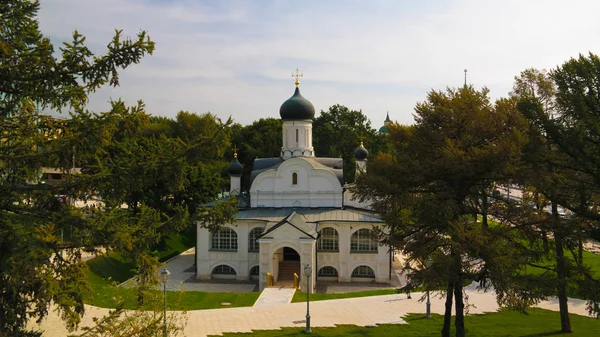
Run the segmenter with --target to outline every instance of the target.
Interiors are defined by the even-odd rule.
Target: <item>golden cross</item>
[[[237,152],[239,149],[234,145],[233,149],[234,151],[234,158],[237,158]]]
[[[362,136],[359,136],[360,143],[360,147],[364,147],[363,142],[365,137],[361,135]]]
[[[296,70],[295,74],[293,73],[292,72],[292,77],[296,79],[295,83],[296,87],[299,87],[300,81],[299,83],[299,78],[303,77],[303,74],[299,72],[299,70],[297,67]]]

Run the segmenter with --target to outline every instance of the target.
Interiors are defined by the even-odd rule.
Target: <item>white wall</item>
[[[338,281],[341,282],[371,281],[384,283],[389,282],[389,254],[388,247],[379,245],[376,253],[366,252],[350,252],[351,235],[358,230],[363,228],[372,229],[374,225],[366,223],[365,224],[347,223],[328,223],[319,225],[319,231],[327,227],[331,227],[337,230],[339,237],[339,253],[320,251],[317,252],[317,269],[327,266],[334,267],[338,272]],[[373,269],[375,275],[375,279],[363,278],[352,278],[351,275],[355,268],[362,265],[366,265]]]
[[[378,246],[377,253],[350,253],[351,234],[363,228],[372,229],[375,224],[367,223],[355,223],[333,222],[319,224],[319,231],[327,227],[331,227],[337,230],[339,238],[339,252],[320,251],[316,253],[317,241],[310,239],[299,239],[305,235],[290,226],[281,227],[273,238],[266,238],[260,239],[260,253],[248,252],[248,232],[257,226],[264,227],[265,222],[257,221],[232,225],[226,225],[238,233],[238,252],[228,252],[210,251],[210,234],[208,229],[198,227],[198,251],[197,255],[198,279],[210,279],[213,268],[221,264],[225,264],[236,269],[236,280],[249,280],[249,270],[254,266],[259,265],[259,286],[262,290],[266,284],[266,273],[270,272],[277,276],[278,261],[272,260],[278,256],[274,254],[278,249],[286,246],[294,249],[300,254],[302,267],[309,262],[313,267],[312,286],[317,280],[318,270],[325,266],[333,266],[338,272],[338,279],[320,279],[321,281],[330,280],[336,280],[340,282],[377,282],[384,283],[389,282],[389,252],[387,246]],[[362,265],[370,266],[375,274],[375,278],[352,278],[351,275],[355,268]],[[302,276],[301,283],[302,290],[306,288],[306,279]]]
[[[267,171],[260,174],[254,179],[250,191],[252,207],[342,207],[342,187],[336,176],[328,170],[322,169],[315,169],[311,163],[301,158],[293,158],[282,163],[276,171]],[[293,184],[293,175],[295,172],[298,177],[297,184]]]
[[[217,266],[223,264],[230,266],[236,271],[236,280],[249,280],[249,272],[252,267],[259,264],[257,252],[248,252],[248,235],[251,230],[256,227],[264,228],[265,221],[254,222],[230,224],[224,226],[230,228],[236,232],[238,241],[238,247],[237,251],[214,251],[210,249],[211,245],[210,239],[211,237],[209,230],[201,227],[198,223],[197,252],[197,279],[212,279],[212,270]]]

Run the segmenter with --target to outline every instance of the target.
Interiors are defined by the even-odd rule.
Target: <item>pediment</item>
[[[297,234],[299,239],[300,237],[317,239],[318,234],[315,228],[315,224],[308,224],[304,216],[294,211],[277,223],[267,225],[264,232],[258,238],[269,237],[274,237],[272,238],[282,237],[289,238],[295,234]]]

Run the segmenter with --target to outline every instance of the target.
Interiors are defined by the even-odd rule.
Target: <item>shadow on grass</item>
[[[134,265],[130,262],[125,262],[116,254],[109,253],[108,255],[100,257],[87,261],[87,265],[94,276],[104,279],[104,281],[96,280],[88,280],[94,283],[105,283],[109,278],[118,283],[124,282],[133,276],[133,271]]]
[[[558,330],[559,331],[548,332],[544,333],[534,334],[523,335],[522,337],[539,337],[550,336],[554,336],[567,334],[569,333],[563,333],[562,331]]]

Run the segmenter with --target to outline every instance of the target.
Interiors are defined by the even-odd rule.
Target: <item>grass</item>
[[[172,291],[167,291],[167,310],[195,310],[240,307],[252,306],[255,302],[260,294],[259,292],[243,293],[220,293],[193,291],[186,292]],[[136,298],[136,290],[137,289],[96,284],[91,286],[94,294],[92,298],[87,298],[86,303],[105,308],[115,308],[122,301],[125,309],[138,309]],[[163,292],[158,290],[152,294],[149,300],[150,303],[158,303],[162,309]],[[222,303],[229,303],[229,305],[222,305]]]
[[[350,298],[362,297],[383,295],[396,294],[396,289],[380,289],[378,290],[373,290],[357,292],[341,293],[328,294],[324,293],[316,293],[310,295],[310,301],[317,301],[337,299]],[[306,302],[306,293],[304,292],[296,291],[293,297],[292,302]]]
[[[466,336],[489,336],[493,337],[508,336],[518,336],[537,337],[561,335],[559,313],[541,309],[530,309],[526,315],[506,310],[494,313],[490,313],[483,315],[470,315],[465,317]],[[413,336],[417,337],[430,336],[439,336],[443,322],[443,316],[433,314],[431,319],[424,318],[423,314],[410,314],[403,319],[409,324],[393,325],[381,325],[371,328],[348,325],[343,325],[332,328],[312,328],[312,336],[323,336],[332,337],[341,336],[348,337],[359,336],[363,337],[370,336]],[[568,336],[597,336],[600,329],[600,321],[590,318],[577,315],[571,315],[571,322],[574,332]],[[234,337],[246,336],[259,337],[282,337],[305,336],[304,327],[295,327],[293,328],[284,328],[280,330],[258,330],[251,333],[224,333],[223,336]],[[453,327],[450,335],[454,335]]]
[[[86,262],[89,268],[87,272],[87,280],[91,290],[91,294],[84,294],[84,303],[106,308],[114,308],[122,301],[126,309],[138,309],[136,289],[117,286],[113,283],[122,283],[134,276],[134,265],[126,260],[118,253],[111,252],[105,255],[97,257]],[[252,306],[260,294],[256,292],[248,293],[221,293],[199,292],[195,291],[185,292],[185,296],[181,296],[183,292],[173,291],[167,291],[167,305],[170,310],[189,310],[212,309],[228,307],[235,307]],[[169,236],[165,241],[154,247],[154,252],[160,261],[165,261],[192,247],[194,243],[194,234],[185,232],[178,235]],[[152,297],[159,298],[162,306],[162,292],[157,290]],[[222,303],[231,303],[227,306],[223,306]]]

